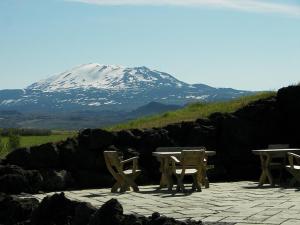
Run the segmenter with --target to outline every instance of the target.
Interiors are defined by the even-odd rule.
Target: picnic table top
[[[153,152],[152,155],[154,156],[163,157],[174,156],[178,156],[182,153],[179,151],[168,152],[164,152],[156,151],[158,152]],[[216,152],[214,151],[205,151],[206,155],[208,156],[212,156],[216,155]]]
[[[257,155],[265,153],[270,154],[275,153],[273,154],[277,154],[279,153],[284,154],[288,152],[300,152],[300,149],[294,148],[286,148],[284,149],[266,149],[252,150],[253,154],[256,154]]]

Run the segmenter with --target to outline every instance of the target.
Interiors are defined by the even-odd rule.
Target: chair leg
[[[136,183],[135,184],[135,180],[137,176],[135,175],[131,177],[130,177],[128,181],[129,184],[132,188],[134,192],[138,192],[139,190],[139,189]]]
[[[177,180],[176,192],[180,192],[181,189],[180,186],[178,179]]]
[[[116,193],[121,186],[122,185],[118,182],[116,182],[111,189],[112,194],[113,193]]]
[[[177,177],[177,186],[176,191],[180,192],[179,191],[185,192],[186,191],[183,183],[183,177]]]
[[[139,190],[138,186],[137,185],[134,181],[136,178],[138,174],[136,174],[129,176],[125,177],[125,180],[129,187],[133,187],[131,188],[136,192],[140,191]]]
[[[121,193],[123,193],[127,191],[128,190],[128,186],[127,185],[123,185],[122,187],[121,185],[120,192]]]
[[[194,176],[193,174],[193,190],[196,189],[197,189],[197,191],[201,192],[202,191],[201,187],[201,183],[199,179],[199,177],[196,173]]]
[[[196,185],[194,180],[193,179],[192,190],[193,191],[197,190],[196,189]]]
[[[126,181],[128,180],[124,179],[121,184],[120,192],[123,193],[130,190],[130,184]]]

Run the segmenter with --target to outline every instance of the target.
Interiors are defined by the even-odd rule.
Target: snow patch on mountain
[[[130,68],[114,65],[105,65],[94,63],[89,64],[85,64],[75,67],[72,69],[35,83],[27,87],[27,89],[34,90],[40,90],[45,92],[62,91],[73,89],[92,89],[90,88],[109,90],[128,90],[139,89],[147,87],[168,86],[174,86],[181,87],[186,84],[169,75],[169,74],[150,69],[146,67],[138,67]]]

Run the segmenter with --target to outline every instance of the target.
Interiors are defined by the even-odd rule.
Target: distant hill
[[[124,122],[141,117],[158,114],[164,112],[176,110],[183,107],[176,105],[168,105],[160,103],[152,102],[144,106],[138,108],[130,112],[114,111],[107,110],[99,111],[94,111],[86,110],[71,112],[63,112],[54,114],[48,113],[24,113],[22,114],[17,111],[0,111],[0,128],[20,128],[43,129],[53,129],[72,130],[76,130],[84,128],[96,128],[108,126],[119,123]]]
[[[169,105],[156,102],[150,102],[150,103],[140,107],[135,110],[131,111],[133,112],[128,113],[128,117],[137,118],[137,117],[146,116],[162,113],[164,112],[177,110],[181,108],[182,108],[182,106],[176,105]]]
[[[241,97],[240,98],[225,102],[207,103],[198,103],[190,104],[185,107],[181,109],[160,114],[152,116],[144,117],[134,120],[109,127],[108,130],[112,130],[133,129],[137,128],[139,129],[146,128],[161,127],[165,126],[169,124],[176,123],[184,121],[192,121],[196,120],[200,118],[206,118],[212,114],[217,112],[224,113],[231,113],[247,105],[252,102],[262,99],[265,99],[273,96],[277,93],[273,92],[262,92],[251,96]]]

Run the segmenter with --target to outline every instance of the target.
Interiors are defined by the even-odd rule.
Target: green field
[[[56,142],[67,139],[69,137],[73,137],[75,134],[75,132],[55,132],[51,135],[47,136],[21,136],[20,139],[20,147],[27,147],[39,145],[44,144],[50,142]],[[2,149],[0,149],[0,158],[2,158],[6,156],[9,152],[10,151],[6,148]],[[2,137],[2,140],[5,145],[7,145],[8,139],[8,137]]]
[[[140,129],[145,128],[162,127],[172,123],[175,123],[183,121],[191,121],[195,120],[199,118],[206,118],[213,113],[218,112],[225,113],[229,113],[233,112],[242,107],[254,101],[261,99],[267,98],[275,95],[277,92],[262,92],[255,95],[243,97],[230,101],[226,102],[208,103],[197,103],[191,104],[184,108],[179,110],[165,113],[158,115],[146,117],[134,120],[126,123],[113,126],[107,128],[107,130],[114,131],[125,129],[131,129],[138,128]]]

